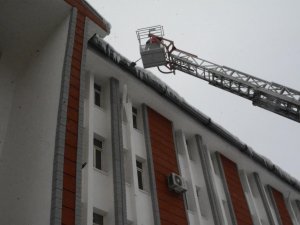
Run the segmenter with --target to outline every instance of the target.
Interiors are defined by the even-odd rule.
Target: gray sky
[[[269,81],[273,81],[300,91],[300,70],[299,66],[300,52],[300,0],[226,0],[175,0],[171,1],[161,0],[112,0],[108,1],[88,0],[93,7],[112,24],[111,34],[105,38],[115,49],[130,60],[135,61],[140,57],[138,43],[135,31],[140,28],[156,25],[164,25],[165,37],[174,41],[177,48],[193,53],[199,57],[221,65],[225,65]],[[154,69],[152,71],[185,98],[189,103],[197,108],[245,142],[257,152],[267,157],[300,181],[300,124],[260,108],[252,106],[252,102],[212,86],[201,80],[179,72],[175,75],[165,75]],[[137,65],[142,66],[140,61]]]

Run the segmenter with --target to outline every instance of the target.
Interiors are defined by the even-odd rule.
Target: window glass
[[[139,189],[143,190],[144,189],[143,178],[143,163],[137,160],[136,163],[137,171],[138,185]]]
[[[103,216],[96,213],[93,213],[93,225],[103,225],[104,224],[103,221]]]
[[[103,141],[98,139],[94,138],[94,167],[100,170],[104,169],[103,168],[103,162],[102,164],[103,156]]]
[[[101,157],[102,152],[98,150],[96,150],[95,153],[95,158],[96,156],[95,163],[95,167],[98,169],[102,170],[102,155]]]
[[[97,85],[99,84],[94,84],[94,99],[95,103],[94,101],[95,105],[96,105],[100,107],[102,106],[101,97],[101,86]]]
[[[133,119],[132,117],[133,121],[133,126],[136,130],[138,128],[137,119],[137,109],[134,107],[132,107],[132,115]]]
[[[98,148],[102,149],[103,145],[102,147],[103,143],[102,141],[95,138],[94,139],[94,146],[96,146]]]

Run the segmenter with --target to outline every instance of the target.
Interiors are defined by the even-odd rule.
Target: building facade
[[[0,224],[15,225],[23,224],[38,225],[78,224],[89,225],[95,224],[178,225],[190,224],[233,225],[279,225],[300,224],[300,184],[273,163],[257,153],[208,117],[188,104],[178,94],[148,71],[135,66],[103,40],[110,31],[110,24],[83,0],[63,0],[43,1],[31,0],[24,3],[13,1],[3,3],[0,15],[0,33],[4,35],[0,40],[0,125]],[[187,192],[177,193],[171,189],[167,178],[172,174],[177,174]]]

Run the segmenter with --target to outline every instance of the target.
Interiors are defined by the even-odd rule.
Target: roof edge
[[[97,12],[93,6],[85,0],[82,0],[82,3],[97,17],[102,21],[106,28],[107,35],[109,35],[111,30],[111,24],[102,16]]]
[[[123,56],[119,53],[110,45],[96,34],[89,40],[89,47],[106,56],[114,63],[122,69],[135,77],[164,97],[176,105],[182,110],[191,116],[197,121],[208,128],[215,133],[221,137],[226,141],[236,147],[241,152],[257,163],[268,171],[272,173],[295,190],[300,192],[300,182],[295,178],[290,175],[278,166],[274,164],[271,160],[257,153],[250,147],[241,141],[235,136],[225,129],[218,124],[213,121],[207,116],[189,104],[178,94],[162,81],[149,71],[142,68],[132,66],[132,62]]]

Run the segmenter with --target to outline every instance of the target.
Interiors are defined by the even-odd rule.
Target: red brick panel
[[[279,215],[283,225],[291,225],[293,224],[291,220],[290,216],[285,204],[284,198],[282,194],[282,193],[277,190],[273,188],[272,187],[272,192],[277,209],[278,209]]]
[[[238,225],[251,225],[253,224],[251,216],[246,199],[242,186],[239,176],[237,165],[232,161],[222,155],[220,155],[221,160],[222,164],[224,170],[225,178],[229,191],[234,211],[237,222]]]
[[[157,195],[159,207],[161,224],[164,225],[186,225],[188,224],[182,195],[175,194],[168,189],[167,181],[167,177],[171,172],[179,173],[177,162],[175,149],[174,145],[172,125],[170,121],[150,108],[148,108],[148,117],[152,150],[153,156],[154,171],[156,183],[157,191]]]
[[[81,60],[83,43],[84,27],[84,15],[78,12],[77,17],[76,28],[76,32],[73,51],[71,67],[70,82],[67,112],[66,136],[65,139],[64,166],[63,187],[62,224],[67,225],[75,225],[75,211],[76,189],[76,166],[77,152],[78,130],[79,101],[80,85],[80,76]]]
[[[108,30],[102,19],[85,4],[84,4],[82,0],[64,0],[74,7],[76,7],[78,11],[75,32],[75,36],[72,59],[71,68],[69,92],[68,100],[67,113],[66,135],[65,140],[64,163],[63,188],[62,220],[62,224],[67,225],[75,225],[75,210],[76,188],[76,166],[77,152],[78,130],[78,124],[80,89],[80,76],[84,34],[85,22],[85,17],[88,17],[107,32]]]

